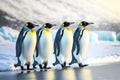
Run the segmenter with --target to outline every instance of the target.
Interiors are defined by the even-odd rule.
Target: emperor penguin
[[[74,38],[73,42],[72,53],[72,61],[68,64],[70,65],[74,63],[78,63],[79,67],[83,67],[88,65],[86,64],[82,64],[82,60],[86,53],[88,47],[89,41],[89,35],[87,25],[94,24],[91,22],[82,21],[82,23],[81,21],[74,33],[73,40]]]
[[[27,27],[23,27],[22,30],[21,30],[16,43],[16,57],[18,58],[18,62],[15,66],[15,67],[20,66],[23,71],[24,69],[24,67],[22,66],[27,65],[27,69],[29,70],[30,68],[30,64],[32,64],[33,59],[33,55],[34,53],[37,40],[35,39],[37,39],[36,35],[36,31],[33,29],[36,25],[30,22],[27,22],[25,26]]]
[[[66,61],[68,60],[69,56],[71,53],[73,42],[73,34],[71,28],[69,26],[72,24],[74,24],[74,22],[63,22],[59,30],[57,31],[54,42],[54,50],[53,54],[55,54],[56,59],[55,63],[53,63],[54,66],[58,64],[61,64],[62,68],[66,68]],[[59,56],[60,55],[62,56]]]
[[[18,63],[14,65],[16,67],[21,65],[20,59],[19,59],[21,52],[22,45],[20,43],[24,42],[23,41],[23,36],[24,38],[23,34],[30,29],[25,25],[21,30],[19,34],[16,42],[16,47],[15,45],[16,49],[16,55],[18,62]],[[27,23],[26,22],[26,24],[27,24]]]
[[[48,61],[52,52],[53,48],[53,44],[51,31],[50,28],[53,28],[51,27],[56,26],[56,24],[44,23],[46,24],[42,24],[44,25],[39,29],[37,31],[37,38],[36,53],[36,60],[39,65],[39,68],[42,69],[47,69],[48,67],[47,68]],[[44,64],[44,66],[41,65]],[[35,64],[34,66],[36,66]]]

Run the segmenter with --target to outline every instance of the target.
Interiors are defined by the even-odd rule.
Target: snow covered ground
[[[120,42],[116,40],[116,36],[115,32],[105,31],[90,31],[90,42],[89,47],[87,51],[87,53],[84,59],[84,63],[91,64],[91,65],[96,64],[94,65],[99,64],[115,62],[119,62],[120,60]],[[15,69],[13,65],[18,62],[17,61],[17,60],[15,56],[15,42],[17,38],[19,32],[10,28],[6,27],[2,27],[4,28],[0,28],[0,71],[7,70],[13,70]],[[49,61],[49,62],[51,66],[51,63],[55,61],[54,56],[53,54],[52,54]],[[52,33],[54,39],[56,31],[57,30],[53,30],[52,28]],[[105,36],[109,36],[110,38],[105,39]],[[69,59],[68,63],[70,61]],[[98,38],[101,37],[100,39]],[[71,57],[70,58],[71,60]]]

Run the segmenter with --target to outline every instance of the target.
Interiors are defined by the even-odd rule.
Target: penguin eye
[[[26,27],[28,27],[28,23],[26,23]]]
[[[64,26],[64,23],[61,25]]]
[[[46,27],[46,24],[44,24],[44,27]]]
[[[82,26],[83,25],[82,22],[78,25]]]

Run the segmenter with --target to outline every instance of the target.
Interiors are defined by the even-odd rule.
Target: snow
[[[90,36],[90,40],[89,47],[87,51],[86,56],[84,58],[84,63],[91,64],[89,65],[94,64],[110,63],[112,62],[120,62],[120,42],[115,41],[115,32],[107,31],[109,32],[103,31],[91,31],[89,32]],[[17,60],[15,56],[15,43],[19,32],[10,28],[6,27],[2,27],[1,29],[0,27],[0,71],[9,70],[16,70],[13,65],[18,62],[17,61]],[[49,62],[49,66],[53,66],[50,64],[53,63],[55,61],[54,54],[51,54],[51,56]],[[52,30],[52,35],[53,39],[53,41],[57,30],[52,29],[51,32]],[[71,56],[70,54],[70,59],[67,61],[70,62],[71,58]],[[109,39],[107,38],[108,39],[105,38],[106,36],[110,37]],[[100,40],[99,38],[100,36]]]

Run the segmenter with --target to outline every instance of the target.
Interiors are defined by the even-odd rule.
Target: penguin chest
[[[30,30],[26,35],[24,41],[23,42],[23,46],[22,44],[23,48],[22,47],[23,52],[21,53],[23,53],[23,57],[27,60],[29,61],[30,60],[34,57],[33,56],[36,44],[36,33],[37,32],[33,31]]]
[[[45,31],[47,30],[43,31],[39,42],[39,52],[40,56],[44,59],[48,59],[52,50],[53,46],[52,41],[52,36],[50,31]]]
[[[84,30],[83,35],[81,38],[80,43],[80,52],[82,58],[86,53],[88,47],[89,41],[89,35],[88,30]]]
[[[88,44],[89,40],[89,35],[88,30],[84,30],[83,34],[80,41],[82,45],[83,44],[84,46],[84,44]]]
[[[71,30],[66,30],[65,28],[62,39],[61,40],[61,44],[60,42],[61,46],[60,48],[62,49],[60,49],[62,54],[68,56],[68,54],[70,54],[72,48],[73,42],[73,35]]]

